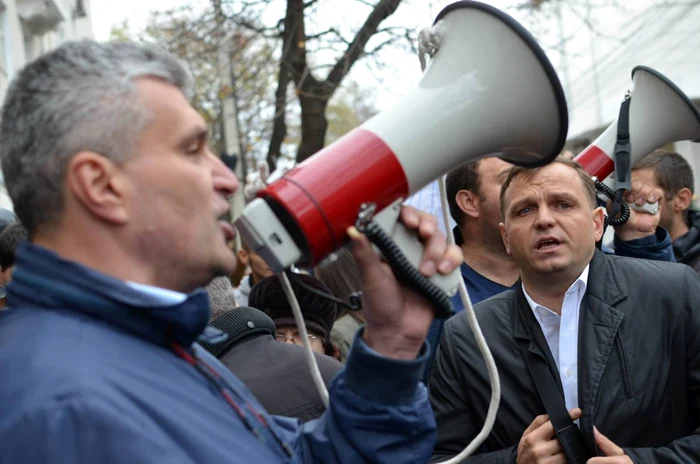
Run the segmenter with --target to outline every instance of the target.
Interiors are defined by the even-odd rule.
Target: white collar
[[[155,298],[160,303],[164,305],[175,305],[184,302],[187,298],[187,294],[159,287],[127,281],[125,283],[132,288],[145,294]]]
[[[580,286],[581,292],[581,296],[586,290],[590,264],[588,264],[584,269],[578,278],[574,281],[566,292],[568,294],[574,291],[577,291]],[[551,312],[551,310],[533,300],[528,293],[523,282],[522,284],[522,288],[526,299],[530,307],[534,311],[539,307]]]

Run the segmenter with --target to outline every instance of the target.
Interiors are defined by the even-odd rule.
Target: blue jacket
[[[330,407],[322,418],[302,425],[296,419],[269,416],[240,381],[195,342],[207,325],[209,314],[207,294],[201,290],[191,293],[183,303],[164,305],[163,301],[113,278],[61,258],[37,245],[25,244],[17,250],[14,277],[8,289],[10,309],[0,314],[0,464],[81,463],[170,463],[355,463],[376,462],[391,463],[428,462],[436,437],[435,424],[425,387],[419,381],[429,350],[427,346],[416,361],[397,361],[384,359],[356,338],[346,366],[332,381]],[[174,352],[173,343],[178,345],[212,369],[209,378]],[[280,394],[284,394],[284,379],[279,379]]]

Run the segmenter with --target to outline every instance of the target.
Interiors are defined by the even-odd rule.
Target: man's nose
[[[211,153],[212,160],[214,164],[214,177],[215,189],[220,192],[225,196],[232,195],[239,189],[240,185],[236,175],[224,164],[222,160],[215,155]]]
[[[549,208],[545,207],[538,208],[535,224],[536,227],[541,228],[545,228],[553,226],[555,222],[555,218],[553,212]]]

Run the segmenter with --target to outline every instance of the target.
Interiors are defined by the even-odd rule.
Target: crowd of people
[[[11,84],[2,109],[0,159],[15,213],[0,211],[0,426],[0,463],[365,463],[435,463],[454,457],[477,436],[486,418],[491,396],[489,373],[457,294],[450,319],[434,319],[431,304],[401,283],[357,228],[348,228],[350,244],[316,267],[288,273],[330,401],[327,408],[309,372],[300,331],[280,279],[243,239],[235,252],[236,232],[229,221],[227,197],[240,187],[235,175],[208,148],[206,123],[187,100],[193,79],[180,59],[144,44],[70,42],[28,64]],[[612,243],[604,243],[607,209],[591,178],[579,164],[564,155],[539,168],[516,167],[494,157],[470,162],[446,174],[446,186],[452,230],[440,230],[435,208],[403,208],[400,220],[423,241],[422,275],[449,274],[459,268],[500,375],[502,399],[492,432],[468,463],[700,463],[700,212],[693,210],[694,180],[690,165],[677,153],[657,150],[632,165],[632,187],[624,199],[633,204],[660,202],[657,213],[632,211],[627,223],[615,226]],[[436,205],[433,191],[424,191],[408,203]],[[454,234],[457,246],[449,246],[442,232]]]

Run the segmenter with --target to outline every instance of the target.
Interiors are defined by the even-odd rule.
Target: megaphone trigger
[[[374,205],[364,205],[358,215],[358,230],[364,233],[373,244],[376,252],[383,256],[400,282],[414,290],[434,305],[436,318],[449,318],[453,312],[450,299],[458,290],[461,275],[459,267],[447,275],[437,273],[428,279],[418,271],[423,253],[423,247],[416,232],[406,227],[399,219],[403,199],[400,198],[369,219],[374,210]]]

